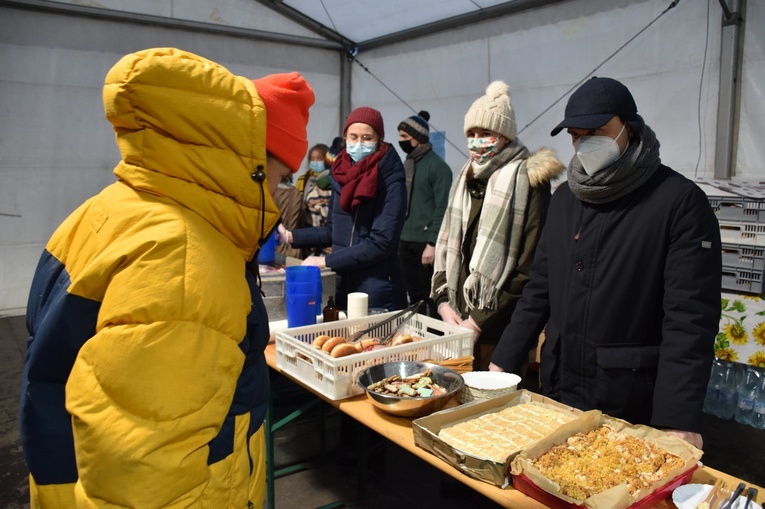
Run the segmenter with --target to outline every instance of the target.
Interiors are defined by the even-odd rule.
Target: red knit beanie
[[[274,74],[258,79],[252,80],[265,106],[267,119],[266,146],[267,151],[289,167],[294,174],[299,169],[308,147],[307,133],[306,128],[309,118],[309,108],[314,103],[315,97],[312,89],[305,79],[297,72]]]
[[[370,107],[359,107],[351,112],[348,116],[344,124],[343,133],[345,133],[350,125],[356,123],[363,123],[372,127],[381,139],[384,139],[384,126],[382,116],[380,112]]]

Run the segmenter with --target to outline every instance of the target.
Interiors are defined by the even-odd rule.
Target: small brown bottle
[[[326,306],[323,310],[323,322],[325,323],[339,320],[339,310],[335,306],[335,302],[334,297],[330,296],[328,299],[328,302]]]

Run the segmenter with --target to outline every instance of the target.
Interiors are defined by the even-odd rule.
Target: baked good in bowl
[[[364,390],[368,398],[376,407],[385,412],[404,417],[420,417],[441,409],[446,405],[449,401],[463,386],[463,380],[460,374],[453,370],[433,363],[406,361],[393,361],[372,366],[361,371],[357,377],[357,382]],[[430,396],[385,393],[377,391],[373,388],[377,383],[395,376],[404,379],[422,374],[428,371],[428,376],[435,385],[442,390],[434,391]]]

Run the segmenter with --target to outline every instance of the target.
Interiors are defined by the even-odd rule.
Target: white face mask
[[[607,136],[582,136],[574,142],[574,147],[577,155],[586,173],[591,176],[615,162],[622,155],[619,146],[616,141],[621,135],[625,128],[625,123],[617,136],[615,140]]]

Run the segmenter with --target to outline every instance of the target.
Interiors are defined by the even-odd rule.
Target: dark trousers
[[[433,265],[423,265],[421,262],[422,258],[422,254],[427,244],[423,242],[414,242],[400,241],[399,249],[399,253],[404,269],[409,299],[410,304],[423,300],[426,302],[426,309],[420,309],[419,313],[433,317],[440,318],[434,307],[433,302],[430,298],[431,288],[431,280],[433,273]]]

